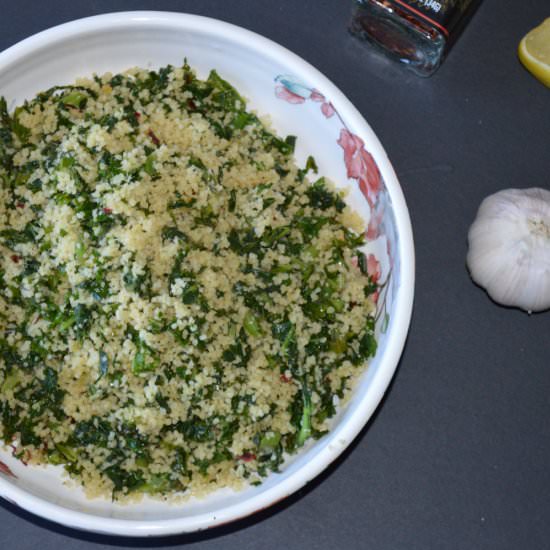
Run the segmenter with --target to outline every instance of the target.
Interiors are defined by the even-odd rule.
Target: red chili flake
[[[134,112],[134,115],[137,120],[139,120],[141,116],[141,113],[137,112]]]
[[[16,205],[17,208],[23,208],[25,207],[25,203],[21,202],[17,202]]]
[[[106,207],[102,209],[105,214],[112,214],[112,209]]]
[[[147,133],[147,134],[151,139],[156,146],[160,145],[160,141],[153,131],[154,130],[149,129]]]
[[[284,374],[281,374],[280,376],[280,380],[285,383],[289,383],[292,379],[288,377]]]
[[[256,455],[252,453],[248,452],[247,452],[242,455],[236,458],[245,462],[249,462],[256,459]]]
[[[197,106],[193,99],[189,98],[187,100],[187,105],[189,109],[189,110],[193,111],[197,110]]]
[[[11,259],[14,263],[19,263],[19,262],[21,259],[21,257],[17,255],[13,255],[12,254]]]

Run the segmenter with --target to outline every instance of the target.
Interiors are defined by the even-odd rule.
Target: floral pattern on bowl
[[[15,478],[17,477],[11,470],[9,466],[4,463],[5,462],[0,461],[0,474],[3,474],[10,477]]]
[[[275,79],[275,93],[276,97],[293,105],[300,105],[309,100],[320,104],[320,111],[326,119],[337,118],[340,126],[339,138],[336,143],[343,149],[343,161],[346,168],[347,178],[355,181],[367,202],[370,213],[370,218],[364,232],[367,243],[367,271],[372,280],[380,286],[375,296],[377,307],[376,317],[377,329],[382,333],[386,331],[389,323],[388,303],[390,302],[393,283],[392,278],[395,260],[393,251],[397,249],[397,238],[392,224],[388,224],[386,220],[392,209],[390,198],[376,161],[367,149],[362,138],[351,132],[333,104],[322,92],[301,82],[298,78],[287,75],[278,75]],[[381,262],[378,258],[379,254],[369,251],[369,244],[380,238],[384,238],[386,242],[384,262],[389,266],[382,281],[382,271]]]

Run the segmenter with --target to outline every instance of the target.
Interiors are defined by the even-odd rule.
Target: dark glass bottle
[[[476,0],[356,0],[350,29],[353,34],[369,41],[390,57],[406,65],[416,73],[422,76],[429,76],[436,71],[473,9]]]

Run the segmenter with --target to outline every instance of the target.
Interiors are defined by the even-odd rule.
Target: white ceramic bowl
[[[370,264],[384,284],[379,296],[378,351],[347,405],[335,418],[332,431],[291,459],[281,474],[271,474],[262,485],[241,491],[221,490],[202,500],[193,500],[177,506],[151,500],[124,506],[105,500],[87,501],[80,489],[63,485],[60,467],[30,468],[13,458],[8,449],[0,450],[0,495],[20,507],[56,522],[80,529],[117,535],[150,536],[196,531],[231,521],[267,507],[299,489],[335,460],[363,428],[380,401],[395,371],[407,334],[412,308],[414,280],[414,249],[408,211],[394,171],[378,139],[361,115],[338,89],[316,69],[284,48],[256,34],[229,24],[203,17],[164,12],[127,12],[87,18],[56,27],[26,39],[0,54],[0,94],[6,97],[10,108],[52,85],[70,83],[77,77],[93,73],[114,72],[136,66],[156,68],[168,64],[181,65],[185,57],[202,77],[213,67],[249,100],[249,105],[260,113],[270,115],[275,129],[282,135],[298,135],[297,157],[302,164],[310,153],[316,158],[321,173],[351,190],[347,199],[364,216],[370,239],[367,253],[373,255]]]

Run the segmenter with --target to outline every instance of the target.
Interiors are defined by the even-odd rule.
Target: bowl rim
[[[308,62],[281,45],[252,31],[214,18],[178,12],[162,11],[121,11],[82,18],[46,29],[19,42],[0,53],[0,73],[37,50],[85,33],[103,32],[107,29],[117,27],[140,27],[173,28],[223,34],[225,38],[258,50],[266,57],[282,59],[308,82],[321,83],[319,87],[332,100],[345,120],[352,120],[361,135],[368,136],[369,149],[376,150],[374,156],[390,195],[397,229],[401,279],[396,295],[396,307],[391,321],[392,329],[386,336],[387,344],[379,369],[370,383],[368,398],[362,400],[360,407],[352,417],[333,432],[344,444],[336,446],[326,445],[318,451],[307,465],[272,487],[247,499],[216,511],[183,517],[160,520],[145,520],[110,518],[70,509],[32,494],[0,477],[0,496],[11,503],[46,519],[76,529],[111,535],[140,537],[173,535],[203,530],[241,519],[266,508],[296,492],[327,468],[350,444],[366,425],[385,394],[396,369],[404,347],[411,319],[414,294],[415,262],[412,228],[409,214],[403,193],[394,170],[377,136],[360,113],[337,87],[325,76]]]

